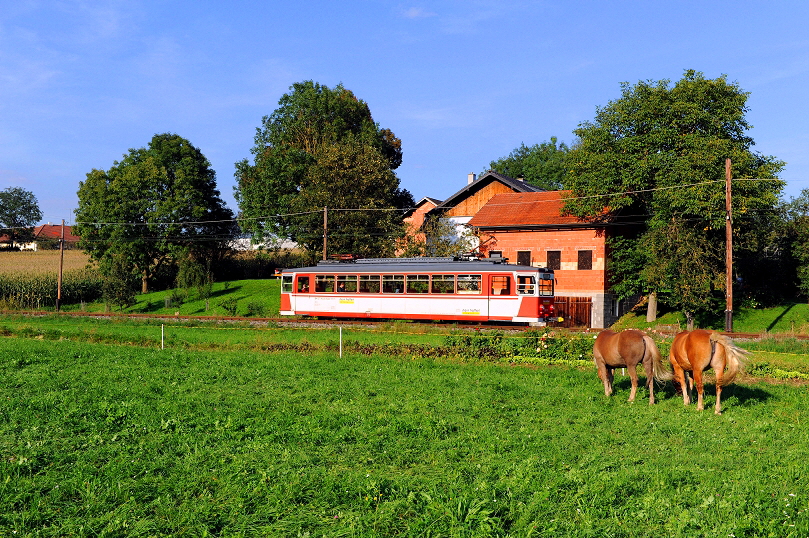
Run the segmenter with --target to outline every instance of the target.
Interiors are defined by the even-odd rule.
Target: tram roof
[[[373,258],[352,260],[348,261],[334,260],[320,261],[317,266],[281,270],[284,272],[335,273],[366,273],[377,272],[381,273],[402,272],[452,272],[456,273],[506,271],[535,271],[552,272],[552,270],[537,267],[505,263],[502,258],[489,258],[470,260],[447,257],[445,258]]]

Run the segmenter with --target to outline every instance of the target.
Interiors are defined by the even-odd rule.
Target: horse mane
[[[747,362],[747,358],[750,352],[738,346],[728,337],[717,332],[710,333],[710,341],[722,345],[725,349],[727,360],[727,370],[722,379],[721,387],[732,383],[737,375],[744,370]]]

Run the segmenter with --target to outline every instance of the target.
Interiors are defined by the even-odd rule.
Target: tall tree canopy
[[[224,204],[216,187],[215,174],[205,156],[187,140],[176,134],[155,134],[147,148],[130,149],[121,162],[115,162],[108,171],[93,169],[79,187],[75,231],[81,238],[81,245],[109,274],[123,266],[140,276],[144,293],[148,290],[148,282],[163,265],[176,263],[189,256],[199,260],[214,256],[233,235],[233,214]]]
[[[32,227],[43,217],[36,198],[32,192],[18,187],[10,187],[0,192],[0,234],[7,234],[12,242],[18,242],[31,236]]]
[[[489,169],[513,178],[523,177],[526,182],[548,190],[557,190],[565,188],[566,168],[566,157],[569,149],[564,142],[558,144],[557,137],[551,137],[550,141],[528,146],[523,143],[507,156],[491,162]]]
[[[775,179],[785,163],[770,156],[764,156],[752,151],[753,139],[746,134],[750,126],[746,118],[748,94],[722,76],[707,80],[702,73],[690,70],[672,86],[668,80],[622,84],[622,97],[597,110],[595,120],[581,124],[574,132],[580,140],[568,154],[567,186],[574,191],[566,206],[567,211],[580,217],[609,222],[621,217],[640,223],[637,235],[621,242],[615,280],[623,283],[622,294],[666,292],[669,304],[690,314],[702,312],[711,307],[707,302],[711,289],[723,288],[725,209],[725,159],[732,159],[733,187],[734,235],[743,240],[733,244],[738,253],[748,248],[767,213],[776,206],[784,183]],[[671,248],[678,242],[694,248]]]
[[[369,255],[389,254],[393,247],[393,237],[401,232],[401,214],[394,210],[412,206],[414,202],[409,192],[399,188],[399,181],[393,171],[402,163],[401,141],[388,129],[382,129],[374,122],[367,104],[341,85],[332,88],[309,81],[294,84],[280,100],[278,108],[269,116],[265,116],[256,133],[252,165],[246,159],[236,164],[237,185],[235,195],[241,211],[242,228],[260,242],[275,237],[293,239],[312,251],[322,248],[323,207],[339,209],[328,213],[328,243],[330,252]]]

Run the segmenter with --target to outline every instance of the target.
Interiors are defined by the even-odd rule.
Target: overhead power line
[[[195,221],[169,221],[147,222],[104,222],[76,221],[72,225],[105,226],[199,226],[217,224],[236,223],[250,221],[263,221],[307,215],[321,215],[323,211],[322,207],[315,210],[271,215],[256,217],[239,217],[231,219]],[[659,191],[695,187],[719,183],[725,183],[723,179],[695,183],[656,187],[648,189],[641,189],[629,191],[624,191],[563,198],[562,201],[579,200],[615,196],[640,194]],[[416,209],[416,206],[406,208],[328,208],[328,212],[405,212]],[[786,181],[778,178],[734,178],[733,181]],[[538,203],[558,202],[558,200],[537,200]]]

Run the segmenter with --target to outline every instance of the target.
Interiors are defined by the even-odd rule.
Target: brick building
[[[548,191],[516,179],[490,171],[478,178],[469,173],[467,185],[442,202],[425,197],[409,216],[413,225],[417,227],[426,219],[437,216],[452,219],[457,226],[474,230],[480,239],[478,247],[481,255],[507,257],[511,263],[547,267],[555,270],[556,280],[557,310],[562,310],[569,326],[609,327],[619,315],[619,304],[609,288],[608,273],[607,230],[604,226],[582,221],[575,217],[562,215],[563,198],[568,191]]]
[[[604,227],[581,221],[575,217],[562,215],[563,198],[567,191],[541,191],[543,192],[505,193],[494,196],[467,223],[476,230],[481,238],[481,253],[485,256],[501,256],[519,264],[546,267],[555,270],[557,303],[571,325],[585,325],[596,328],[608,327],[617,319],[618,307],[615,297],[610,293],[607,273],[608,255],[606,244],[607,232]]]

